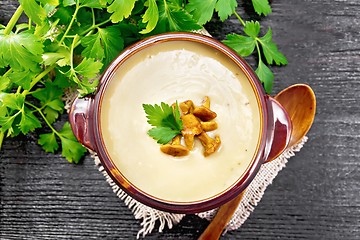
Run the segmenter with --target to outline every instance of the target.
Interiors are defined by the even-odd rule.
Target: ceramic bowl
[[[168,212],[181,213],[194,213],[206,211],[218,207],[234,198],[246,188],[254,178],[262,164],[278,156],[286,147],[289,142],[292,129],[292,125],[289,117],[285,109],[274,99],[265,93],[261,83],[252,68],[234,51],[220,42],[212,38],[196,34],[188,33],[168,33],[151,37],[138,42],[124,50],[108,67],[102,75],[99,86],[96,93],[82,98],[76,98],[72,105],[70,113],[70,123],[75,136],[82,144],[96,152],[103,166],[109,175],[128,195],[142,203],[151,207]],[[165,200],[154,196],[140,189],[125,177],[122,173],[122,169],[116,165],[109,155],[105,146],[101,129],[101,119],[100,115],[103,98],[109,83],[119,67],[126,62],[135,54],[149,47],[172,41],[185,41],[194,42],[205,45],[225,55],[230,61],[234,62],[237,66],[246,76],[254,92],[260,113],[260,133],[255,153],[251,160],[249,165],[244,173],[233,184],[214,196],[194,201],[179,201]]]

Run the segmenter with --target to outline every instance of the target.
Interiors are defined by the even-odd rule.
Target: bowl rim
[[[255,176],[264,160],[264,152],[266,140],[267,128],[267,117],[268,107],[264,97],[266,94],[256,74],[246,61],[234,51],[219,41],[212,38],[194,33],[172,32],[174,33],[165,33],[152,36],[144,39],[130,46],[121,52],[106,69],[101,77],[99,86],[94,100],[93,117],[93,129],[95,149],[104,168],[115,183],[130,196],[136,200],[146,205],[162,211],[177,213],[195,213],[202,212],[213,209],[220,206],[234,198],[244,190],[250,183]],[[143,49],[153,45],[170,41],[190,41],[195,42],[209,46],[221,52],[227,56],[240,67],[250,81],[256,96],[260,113],[260,127],[259,138],[255,153],[246,171],[230,186],[221,192],[211,197],[200,200],[188,202],[180,202],[160,199],[145,192],[135,186],[121,174],[120,170],[115,165],[107,152],[102,138],[100,121],[101,105],[106,88],[116,71],[121,65],[125,61],[130,57]]]

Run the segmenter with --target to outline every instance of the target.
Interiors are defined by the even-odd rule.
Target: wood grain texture
[[[317,106],[315,121],[308,135],[309,139],[302,150],[293,157],[268,188],[263,198],[249,218],[240,229],[226,233],[221,239],[360,239],[360,147],[359,143],[360,131],[360,106],[359,102],[360,78],[360,0],[338,0],[334,1],[322,0],[274,0],[271,5],[273,12],[266,17],[257,17],[262,26],[261,34],[265,34],[268,28],[272,29],[274,41],[290,63],[285,67],[270,67],[275,76],[273,95],[292,84],[301,83],[309,84],[316,94]],[[134,239],[140,227],[141,220],[135,220],[130,210],[115,196],[88,154],[79,165],[70,164],[61,156],[61,152],[50,154],[44,153],[36,143],[39,131],[24,137],[5,140],[0,155],[0,239]],[[196,239],[206,227],[208,222],[193,215],[188,215],[177,225],[160,233],[155,229],[146,239]],[[214,20],[206,27],[220,41],[229,33],[241,33],[242,28],[234,17],[224,23]],[[0,0],[0,23],[5,25],[18,3],[12,0]],[[238,13],[247,21],[254,13],[247,1],[239,1]],[[257,60],[255,55],[246,58],[250,64],[255,67]],[[68,117],[63,115],[62,122]]]

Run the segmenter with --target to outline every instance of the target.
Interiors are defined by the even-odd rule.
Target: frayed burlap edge
[[[157,221],[161,222],[158,231],[161,232],[166,226],[170,229],[176,224],[180,222],[185,215],[186,214],[177,214],[160,211],[147,206],[135,200],[125,193],[111,178],[107,173],[97,156],[95,152],[91,152],[95,162],[95,164],[99,166],[99,171],[104,175],[106,180],[112,188],[114,193],[121,199],[124,201],[125,205],[129,207],[132,211],[134,215],[135,219],[144,219],[141,223],[142,229],[138,230],[137,239],[141,234],[144,238],[146,234],[151,233],[154,228]]]
[[[306,135],[299,143],[294,146],[290,148],[285,150],[279,157],[272,161],[268,163],[262,165],[258,173],[255,177],[251,183],[247,188],[239,205],[237,209],[225,228],[224,234],[228,231],[238,229],[246,220],[249,216],[254,210],[258,203],[261,199],[268,185],[270,185],[275,177],[277,176],[278,172],[284,168],[289,158],[295,155],[295,152],[299,152],[307,140]],[[204,218],[211,221],[216,214],[218,209],[198,214],[199,217]]]
[[[238,229],[246,220],[253,211],[262,197],[269,183],[270,185],[280,170],[284,168],[289,158],[295,155],[295,152],[299,152],[307,140],[306,135],[300,142],[291,148],[286,150],[277,158],[269,163],[263,164],[255,178],[247,188],[245,193],[237,209],[225,228],[224,234],[228,231]],[[170,230],[175,224],[179,223],[186,214],[176,214],[160,211],[147,206],[135,200],[126,194],[111,178],[104,169],[95,153],[92,153],[92,156],[95,160],[95,164],[99,166],[99,171],[104,175],[106,180],[110,185],[117,196],[124,201],[125,204],[131,209],[134,214],[135,219],[143,219],[141,226],[142,226],[137,235],[138,239],[141,234],[144,238],[146,234],[151,233],[154,228],[157,221],[161,222],[158,231],[162,232],[166,225]],[[200,218],[204,218],[210,221],[216,214],[218,209],[214,209],[209,211],[197,214]]]

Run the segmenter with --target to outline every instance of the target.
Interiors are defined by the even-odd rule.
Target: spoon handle
[[[241,193],[240,193],[237,197],[225,204],[220,207],[217,213],[213,219],[208,226],[200,236],[197,240],[212,240],[219,239],[220,236],[229,220],[230,220],[241,200],[246,190],[246,189]]]

